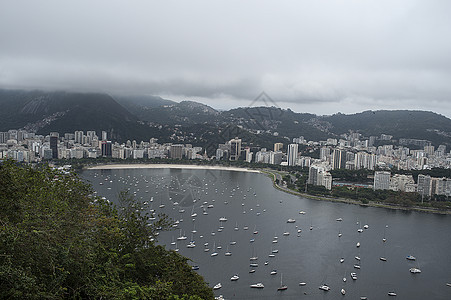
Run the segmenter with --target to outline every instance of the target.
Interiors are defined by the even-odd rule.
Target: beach
[[[87,169],[99,170],[112,169],[186,169],[209,170],[223,170],[230,171],[245,172],[260,173],[260,171],[246,168],[231,167],[219,166],[193,165],[169,164],[105,164],[103,165],[99,165],[87,167]]]

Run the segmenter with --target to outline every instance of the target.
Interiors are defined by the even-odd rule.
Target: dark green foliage
[[[212,291],[198,274],[191,270],[186,258],[172,251],[168,251],[153,242],[157,227],[169,228],[170,221],[161,215],[157,222],[149,226],[149,215],[143,212],[136,201],[124,193],[120,195],[121,205],[118,210],[107,202],[91,196],[91,187],[80,180],[73,174],[63,174],[43,166],[33,167],[16,165],[11,161],[6,161],[0,167],[0,204],[0,299],[184,299],[213,299]]]

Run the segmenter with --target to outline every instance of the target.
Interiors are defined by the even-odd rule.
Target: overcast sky
[[[230,1],[167,1],[122,1],[0,0],[0,88],[32,88],[158,95],[177,101],[185,99],[202,102],[220,109],[251,105],[260,92],[265,91],[279,107],[318,114],[354,113],[370,109],[416,109],[433,111],[451,118],[451,0],[364,0]]]

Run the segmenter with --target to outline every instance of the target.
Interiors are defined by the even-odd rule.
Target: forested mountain
[[[437,146],[441,144],[451,145],[451,120],[434,112],[401,110],[391,111],[367,111],[360,113],[347,115],[339,113],[329,116],[318,116],[275,107],[244,107],[231,109],[227,111],[219,111],[209,106],[193,101],[183,101],[179,103],[154,96],[118,96],[112,97],[106,94],[90,94],[57,92],[0,90],[0,131],[22,128],[44,134],[54,130],[61,134],[78,130],[106,130],[112,139],[120,141],[131,140],[147,140],[151,138],[158,138],[160,142],[174,142],[191,143],[198,146],[205,146],[207,135],[215,141],[222,139],[225,128],[239,128],[242,134],[261,146],[266,143],[260,142],[266,139],[270,145],[274,140],[286,143],[296,137],[303,136],[308,140],[318,141],[352,132],[360,132],[364,137],[385,135],[392,135],[395,140],[402,138],[428,140]]]

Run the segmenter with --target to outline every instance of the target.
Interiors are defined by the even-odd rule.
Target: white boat
[[[272,270],[270,273],[270,275],[276,275],[277,274],[277,270]]]
[[[258,263],[250,263],[250,267],[258,267]]]
[[[340,218],[337,218],[336,221],[342,221],[344,219]]]
[[[396,296],[398,295],[394,292],[388,292],[388,296]]]
[[[217,290],[221,288],[223,286],[221,285],[223,284],[219,283],[217,284],[212,288],[215,290]]]
[[[282,281],[282,275],[281,273],[281,277],[280,288],[279,286],[277,290],[279,291],[282,291],[287,289],[287,285],[284,285]]]
[[[193,206],[191,216],[192,218],[193,216],[193,218],[197,216],[197,213],[194,212],[194,204]]]
[[[340,261],[340,263],[343,263],[345,259],[343,258],[341,258]]]
[[[419,273],[421,273],[421,270],[418,268],[412,267],[414,268],[410,268],[409,271],[414,274]]]
[[[361,260],[359,256],[355,256],[355,259],[359,261]]]
[[[237,221],[236,224],[234,228],[235,231],[238,231],[239,229]]]
[[[250,287],[253,288],[264,288],[264,287],[263,283],[259,282],[260,283],[251,284]]]
[[[306,284],[306,282],[300,282],[299,285],[301,286],[305,286]]]
[[[239,277],[236,273],[235,275],[231,277],[231,281],[236,281],[240,278]]]
[[[220,217],[219,220],[221,222],[226,222],[228,219],[225,217]]]
[[[217,256],[218,254],[216,251],[215,242],[213,248],[213,253],[211,253],[211,257]]]
[[[229,248],[227,245],[227,251],[225,252],[225,256],[231,256],[232,254],[230,250],[229,252]]]
[[[297,220],[291,218],[287,220],[287,223],[295,223],[296,221]]]
[[[365,229],[368,229],[369,227],[370,226],[366,224],[362,227]]]
[[[283,234],[283,236],[287,236],[291,234],[289,232],[285,231]]]
[[[344,282],[348,281],[347,280],[346,276],[345,278],[344,276],[342,280],[344,281],[342,282]]]
[[[280,251],[277,249],[275,249],[270,252],[274,253],[278,253]]]
[[[299,214],[306,214],[306,212],[304,211],[300,211]]]
[[[319,289],[326,291],[329,291],[330,289],[330,287],[328,285],[324,284],[320,286],[319,285]]]
[[[446,283],[446,286],[451,287],[451,283]]]
[[[357,274],[353,272],[350,273],[352,279],[355,280],[357,279]]]
[[[361,267],[361,266],[357,264],[356,263],[353,267],[357,269],[360,269]]]
[[[411,255],[410,255],[409,255],[405,258],[408,260],[412,260],[413,261],[417,259],[413,256]]]
[[[360,247],[360,242],[357,242],[356,245],[356,247]]]
[[[344,295],[345,295],[346,292],[344,288],[341,289],[341,294]]]
[[[251,273],[255,273],[255,269],[252,269],[248,272]]]
[[[380,260],[382,261],[386,261],[388,260],[384,257],[380,257]]]

